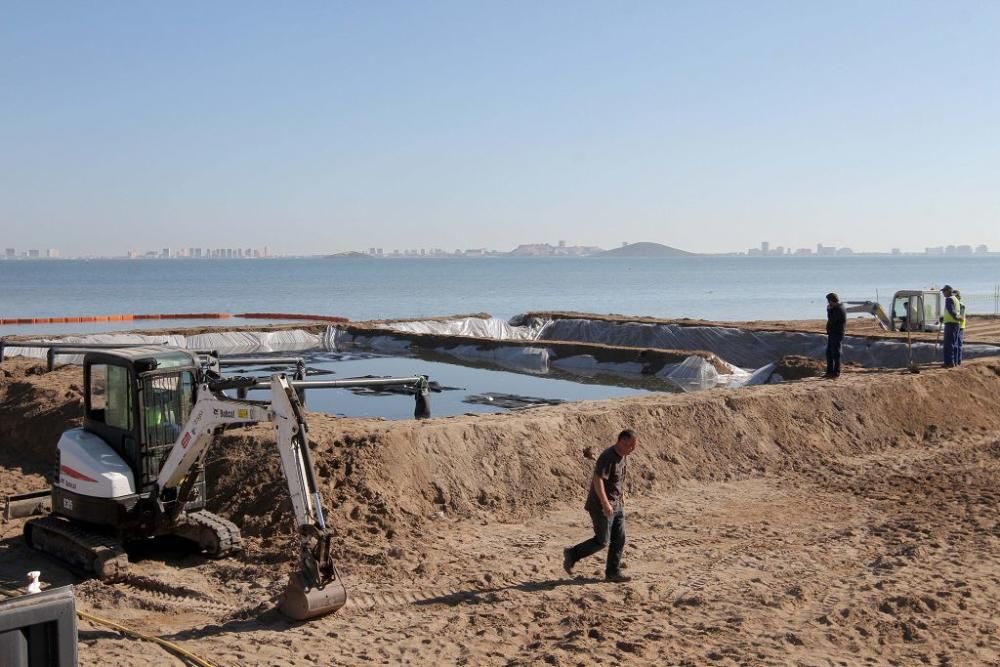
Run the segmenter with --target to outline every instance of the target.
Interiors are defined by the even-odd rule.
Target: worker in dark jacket
[[[826,353],[827,359],[827,369],[825,377],[830,378],[837,378],[841,372],[841,353],[846,324],[846,311],[837,294],[832,292],[826,295],[827,303],[827,318],[826,331],[828,336]]]

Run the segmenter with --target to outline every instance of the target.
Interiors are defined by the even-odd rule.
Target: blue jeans
[[[957,333],[955,355],[955,361],[956,365],[960,365],[962,362],[962,357],[964,342],[964,335],[965,331],[963,329],[959,328]]]
[[[952,366],[956,365],[957,350],[959,326],[957,323],[947,323],[944,325],[943,346],[944,357],[943,362],[945,366]]]
[[[623,508],[615,512],[611,518],[605,517],[602,511],[590,512],[594,530],[593,537],[572,547],[571,551],[574,562],[581,560],[608,547],[608,554],[605,572],[606,576],[614,576],[620,574],[620,563],[626,540],[625,529],[625,517]]]

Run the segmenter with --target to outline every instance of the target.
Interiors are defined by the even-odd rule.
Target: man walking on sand
[[[608,448],[598,457],[592,477],[585,507],[593,521],[594,537],[564,550],[564,568],[569,575],[577,562],[608,547],[608,553],[605,574],[607,581],[619,583],[628,582],[631,578],[621,574],[621,559],[626,540],[623,495],[623,487],[626,470],[626,459],[637,447],[637,437],[631,429],[620,432],[616,444]]]

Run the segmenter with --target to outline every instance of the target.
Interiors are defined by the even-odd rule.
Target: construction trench
[[[37,339],[65,344],[165,344],[190,350],[211,350],[231,356],[291,352],[368,350],[385,355],[424,353],[443,355],[458,363],[483,363],[518,372],[543,375],[553,369],[583,376],[657,377],[683,391],[781,382],[790,370],[794,380],[804,375],[802,360],[823,361],[827,337],[819,331],[756,323],[751,327],[691,321],[646,320],[562,313],[527,313],[506,321],[483,315],[445,317],[433,319],[326,324],[303,327],[289,325],[223,330],[219,327],[201,329],[92,334]],[[940,341],[932,334],[914,334],[911,341],[903,334],[883,334],[868,330],[854,334],[872,320],[852,319],[852,329],[843,341],[844,365],[868,369],[895,369],[935,363],[941,356]],[[993,317],[973,318],[972,333],[980,328],[987,333],[979,338],[971,336],[963,351],[966,359],[1000,355],[1000,319]],[[13,336],[0,342],[0,356],[15,355],[45,358],[49,349],[23,346],[27,336]],[[80,355],[60,352],[61,363],[80,363]],[[789,357],[798,368],[787,369]]]
[[[356,349],[410,354],[415,346],[469,364],[483,363],[530,373],[560,367],[581,373],[676,377],[685,391],[423,420],[344,419],[310,411],[309,436],[330,522],[336,530],[335,558],[349,589],[348,605],[334,616],[293,625],[273,612],[294,544],[284,485],[268,427],[228,431],[209,460],[210,509],[238,524],[247,542],[244,555],[211,562],[171,545],[136,545],[129,578],[113,584],[81,579],[23,546],[19,520],[0,524],[0,584],[19,588],[27,570],[41,569],[46,585],[74,584],[78,608],[154,633],[218,664],[314,664],[378,662],[423,664],[768,663],[987,664],[1000,658],[995,610],[1000,607],[1000,531],[996,477],[1000,469],[1000,362],[992,338],[968,346],[963,367],[944,371],[931,364],[935,341],[923,337],[912,346],[921,373],[910,373],[907,343],[895,337],[849,335],[844,361],[855,364],[836,382],[814,378],[826,339],[815,330],[777,331],[565,317],[526,317],[514,326],[483,318],[306,326],[230,334],[202,331],[166,336],[174,345],[244,354]],[[19,349],[8,339],[0,374],[0,481],[8,493],[42,488],[60,432],[80,421],[81,377],[74,364],[46,370],[45,351]],[[597,556],[569,576],[561,570],[561,548],[586,537],[589,522],[581,507],[593,457],[623,427],[635,428],[641,441],[630,467],[627,585],[604,584]],[[139,643],[80,621],[80,664],[184,664],[155,644]]]

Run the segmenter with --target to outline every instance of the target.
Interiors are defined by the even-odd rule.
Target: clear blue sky
[[[773,245],[808,246],[819,242],[874,250],[981,242],[1000,247],[1000,2],[664,2],[462,2],[4,2],[0,18],[0,246],[59,247],[66,253],[122,254],[128,248],[269,245],[281,252],[329,252],[367,247],[510,247],[519,242],[565,241],[613,247],[624,241],[649,240],[703,252],[739,250],[768,239]]]

